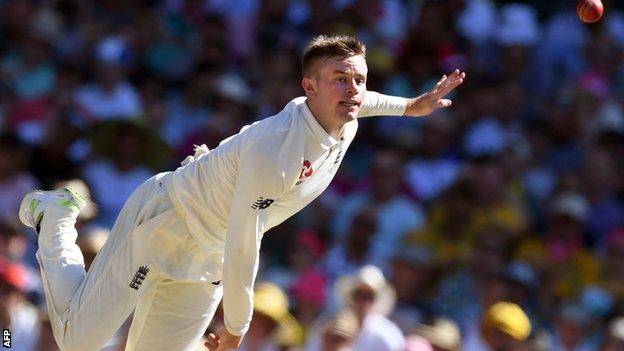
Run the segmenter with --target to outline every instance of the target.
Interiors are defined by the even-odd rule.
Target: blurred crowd
[[[14,350],[55,350],[45,308],[35,255],[36,235],[16,223],[19,201],[28,190],[69,185],[91,195],[98,207],[83,212],[78,223],[79,241],[88,265],[105,241],[123,202],[139,184],[156,172],[175,169],[197,143],[212,148],[245,125],[276,113],[291,99],[301,95],[299,60],[303,47],[315,34],[352,33],[367,45],[368,89],[412,98],[432,87],[441,75],[459,67],[469,76],[453,97],[453,106],[426,118],[379,117],[359,120],[359,132],[330,188],[313,204],[264,236],[253,323],[242,349],[249,351],[292,350],[326,351],[443,350],[504,350],[605,351],[624,350],[624,197],[624,2],[604,0],[605,16],[598,24],[585,25],[576,18],[575,1],[417,0],[86,0],[0,0],[0,326],[11,330]],[[106,350],[123,350],[124,328],[107,345]],[[221,317],[217,316],[209,330],[216,328]]]

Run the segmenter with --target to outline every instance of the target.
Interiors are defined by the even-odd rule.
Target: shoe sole
[[[34,224],[35,219],[31,217],[33,216],[31,212],[30,216],[27,212],[28,210],[33,211],[30,208],[31,204],[38,192],[34,191],[27,194],[23,199],[20,205],[19,211],[18,215],[20,222],[26,226],[36,229],[40,223],[41,219],[40,217]]]

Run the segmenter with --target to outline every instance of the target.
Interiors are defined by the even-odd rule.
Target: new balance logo
[[[146,266],[140,266],[129,285],[132,289],[138,290],[145,279],[150,269]]]
[[[274,199],[265,199],[262,197],[259,198],[259,199],[254,202],[251,206],[252,209],[265,209],[269,207],[274,201]]]

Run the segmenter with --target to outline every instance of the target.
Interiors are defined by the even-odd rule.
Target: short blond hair
[[[331,36],[319,35],[311,40],[304,50],[301,66],[302,66],[302,73],[304,77],[308,77],[314,73],[318,62],[326,60],[330,58],[344,59],[352,56],[361,55],[365,57],[366,51],[365,45],[354,37],[345,35],[337,35]]]

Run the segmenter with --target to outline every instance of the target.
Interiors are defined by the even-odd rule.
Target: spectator
[[[321,270],[318,261],[322,256],[325,247],[318,237],[314,232],[308,232],[304,231],[299,234],[297,240],[299,244],[290,251],[291,255],[291,266],[297,275],[293,281],[289,285],[289,291],[296,303],[296,318],[307,326],[317,319],[324,308],[327,300],[327,287],[328,281],[327,274]]]
[[[410,232],[405,239],[405,244],[409,247],[414,249],[423,248],[431,253],[432,266],[446,267],[466,264],[472,255],[473,245],[473,238],[470,232],[471,228],[471,221],[476,205],[476,193],[467,180],[461,179],[435,202],[431,206],[429,219],[427,224],[422,230]]]
[[[319,261],[323,256],[325,249],[323,243],[315,231],[300,229],[288,245],[287,252],[287,261],[285,266],[273,268],[262,274],[263,279],[284,287],[286,292],[290,295],[293,304],[292,308],[297,319],[305,326],[309,325],[316,320],[324,309],[327,299],[328,275],[323,271]]]
[[[0,134],[0,196],[3,200],[0,203],[0,218],[8,220],[13,220],[20,204],[21,198],[29,191],[37,186],[37,181],[26,169],[28,153],[26,148],[17,136],[13,134]]]
[[[3,56],[1,66],[3,75],[8,76],[16,96],[20,100],[33,100],[46,97],[54,90],[56,79],[56,70],[51,55],[52,47],[59,33],[59,20],[49,8],[40,8],[26,24],[25,35],[10,52]]]
[[[359,323],[355,314],[351,311],[347,309],[338,313],[326,323],[322,337],[322,346],[321,351],[344,351],[357,350],[352,348],[355,341],[359,333]]]
[[[337,238],[342,238],[356,213],[365,206],[374,206],[379,225],[372,239],[370,253],[377,264],[385,266],[408,231],[421,228],[424,224],[425,219],[421,208],[415,203],[400,192],[402,169],[401,159],[395,152],[385,151],[376,154],[371,163],[370,178],[370,187],[366,190],[352,194],[345,199],[345,203],[336,215],[334,226]]]
[[[76,151],[76,146],[80,146],[84,144],[83,131],[65,118],[55,120],[48,128],[40,143],[34,147],[30,161],[29,168],[34,176],[40,181],[43,188],[48,189],[52,188],[57,182],[70,179],[76,177],[80,171],[81,162],[87,155],[87,151],[83,150]]]
[[[398,252],[392,260],[390,282],[396,291],[397,299],[395,309],[389,317],[402,331],[406,335],[410,333],[424,318],[424,316],[431,313],[430,300],[431,267],[429,265],[429,252],[425,249],[419,249],[405,248]]]
[[[406,337],[406,346],[405,351],[433,351],[433,347],[430,342],[426,339],[422,337],[414,335],[413,335]]]
[[[585,159],[583,170],[583,182],[589,206],[589,210],[586,222],[587,233],[589,242],[604,250],[604,240],[607,233],[622,224],[622,214],[624,210],[622,202],[615,196],[616,192],[617,177],[614,158],[605,150],[592,147],[587,152]]]
[[[372,255],[372,239],[378,226],[376,211],[372,208],[363,208],[355,217],[351,225],[351,229],[343,242],[339,242],[330,249],[325,258],[323,265],[332,282],[342,276],[351,274],[361,267],[367,264],[373,264],[375,261]]]
[[[97,254],[103,246],[107,239],[111,231],[103,228],[93,227],[95,228],[90,228],[84,232],[82,232],[78,240],[78,245],[81,250],[83,254],[85,264],[85,268],[87,272]]]
[[[548,229],[543,238],[534,238],[526,239],[520,246],[517,253],[518,257],[529,262],[544,276],[544,283],[552,285],[552,291],[555,297],[562,298],[568,298],[573,297],[579,293],[585,285],[598,282],[599,270],[597,259],[584,245],[585,235],[585,224],[587,219],[589,208],[587,201],[580,193],[566,192],[558,195],[554,198],[549,209],[548,224]]]
[[[210,111],[207,103],[211,89],[214,84],[210,71],[199,72],[193,76],[183,94],[176,94],[168,97],[166,104],[166,115],[160,128],[161,135],[172,147],[176,148],[180,147],[183,140],[196,129],[205,124],[210,116]]]
[[[108,228],[112,227],[113,221],[128,197],[141,183],[150,177],[152,172],[145,166],[148,143],[145,140],[151,135],[149,130],[131,122],[118,121],[109,125],[109,135],[103,134],[100,138],[113,137],[115,141],[105,140],[98,141],[104,143],[103,158],[92,160],[83,166],[83,177],[93,191],[93,197],[99,205],[99,215],[98,222]],[[116,191],[110,191],[111,187]]]
[[[500,19],[498,27],[494,31],[494,41],[500,46],[499,60],[502,70],[501,75],[507,77],[512,81],[517,81],[528,84],[528,80],[527,69],[531,63],[533,46],[538,43],[541,35],[541,31],[540,24],[537,17],[537,11],[531,6],[527,4],[512,3],[503,5],[500,11]]]
[[[296,346],[302,342],[302,331],[300,326],[296,320],[288,311],[288,299],[284,292],[277,286],[273,284],[260,282],[255,286],[254,309],[254,318],[249,330],[239,350],[250,351],[278,351],[280,346]]]
[[[126,40],[119,36],[111,36],[101,40],[97,45],[94,55],[97,63],[96,80],[77,89],[75,97],[76,101],[87,113],[90,118],[97,120],[116,118],[122,118],[126,119],[137,118],[143,109],[138,92],[126,79],[126,67],[130,64],[131,50]]]
[[[491,154],[489,155],[483,155],[473,158],[467,171],[467,176],[476,196],[476,207],[471,220],[471,226],[473,229],[485,224],[489,224],[500,225],[513,235],[521,233],[526,227],[526,220],[521,201],[521,194],[517,194],[511,186],[511,180],[505,172],[500,156]]]
[[[43,298],[43,289],[39,273],[39,269],[33,266],[28,264],[28,237],[14,221],[0,221],[0,265],[6,264],[10,267],[18,267],[19,277],[24,280],[20,282],[19,287],[26,296],[36,301]]]
[[[601,257],[601,280],[609,292],[615,296],[618,301],[624,298],[624,277],[620,274],[618,274],[619,268],[624,262],[624,230],[618,228],[607,235],[606,240],[606,252]]]
[[[600,350],[601,351],[618,351],[624,349],[624,318],[620,317],[616,317],[610,322],[607,335]]]
[[[436,318],[431,325],[423,324],[417,327],[414,333],[426,339],[432,346],[432,351],[459,351],[462,346],[462,339],[459,328],[452,320],[441,318]]]
[[[508,300],[512,294],[510,282],[501,272],[501,267],[505,267],[508,263],[510,258],[510,234],[499,226],[483,226],[476,231],[474,248],[467,265],[454,266],[443,271],[442,277],[436,287],[434,302],[436,314],[449,317],[456,321],[464,332],[475,327],[483,314],[486,307],[491,305],[500,300]]]
[[[403,350],[405,342],[404,336],[396,325],[385,317],[394,307],[395,294],[392,287],[388,284],[380,270],[373,266],[364,266],[354,274],[346,277],[337,283],[337,288],[344,303],[352,308],[358,319],[361,330],[354,344],[354,350],[363,351],[369,350],[382,351],[394,351]]]
[[[449,115],[439,115],[434,118],[428,119],[424,122],[421,128],[420,133],[419,151],[417,156],[409,161],[405,168],[405,177],[413,192],[419,196],[424,202],[430,202],[435,199],[448,188],[453,185],[459,175],[460,167],[460,163],[459,159],[450,153],[453,143],[455,131],[455,126]]]
[[[572,301],[567,301],[562,304],[557,312],[554,334],[548,350],[558,351],[569,350],[597,350],[599,347],[600,340],[595,337],[593,325],[592,321],[592,317],[585,307]]]
[[[4,330],[8,328],[11,332],[11,348],[21,351],[34,351],[39,334],[38,316],[37,311],[25,298],[24,292],[27,282],[27,272],[24,266],[17,263],[10,263],[5,261],[0,258],[0,328]]]
[[[23,139],[32,142],[37,142],[43,135],[50,119],[50,110],[53,104],[50,99],[56,86],[57,68],[52,56],[54,43],[58,39],[60,22],[53,12],[47,7],[37,7],[24,3],[21,8],[17,4],[13,10],[25,10],[28,15],[18,20],[24,21],[18,25],[24,26],[16,31],[21,34],[14,37],[10,49],[0,54],[0,74],[3,78],[3,84],[7,84],[8,89],[4,93],[10,96],[13,103],[8,109],[6,125]]]

